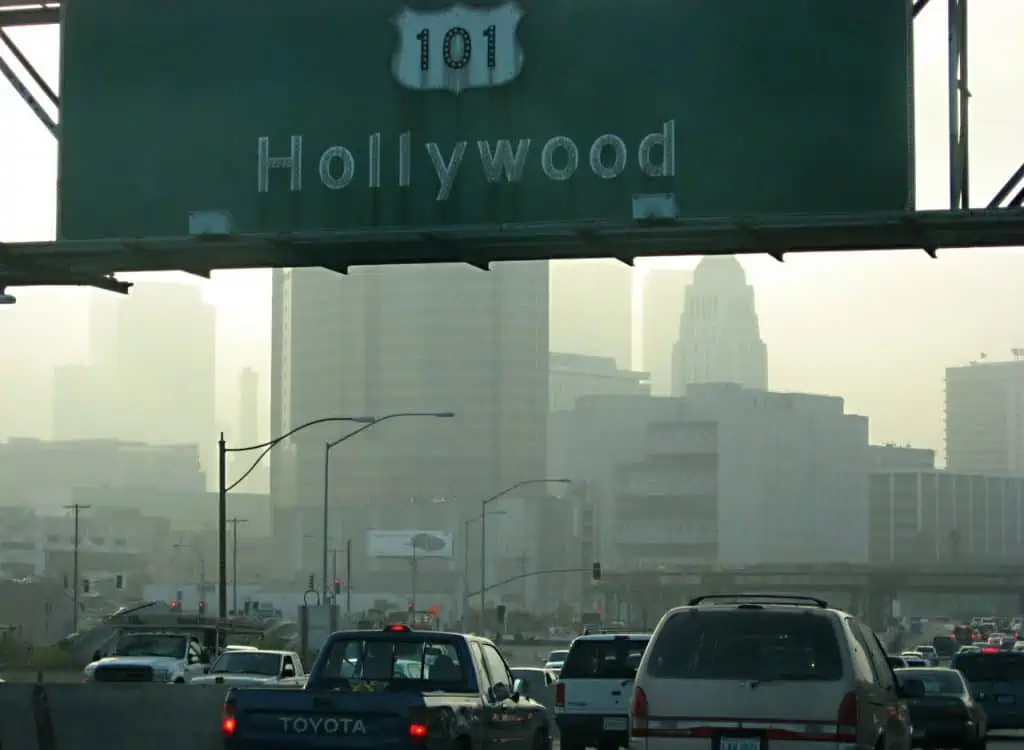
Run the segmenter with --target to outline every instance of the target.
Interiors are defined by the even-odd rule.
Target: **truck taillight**
[[[235,713],[236,703],[230,696],[224,703],[222,712],[221,733],[224,738],[228,738],[232,737],[236,730],[237,724]]]
[[[630,710],[630,731],[632,736],[637,737],[642,737],[647,736],[649,708],[646,695],[643,689],[639,687],[635,687],[632,698]]]
[[[409,734],[410,738],[420,740],[425,739],[428,734],[428,726],[425,724],[414,723],[409,725]]]
[[[559,682],[556,683],[555,698],[555,706],[565,708],[565,687],[564,683]]]

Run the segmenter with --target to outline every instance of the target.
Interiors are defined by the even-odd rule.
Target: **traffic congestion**
[[[732,594],[702,596],[667,611],[652,630],[586,626],[566,645],[538,651],[536,663],[527,663],[501,638],[433,629],[418,622],[346,629],[331,634],[305,667],[300,652],[224,642],[171,630],[127,630],[83,669],[85,683],[151,682],[226,688],[220,727],[222,742],[228,750],[310,750],[324,746],[325,736],[337,747],[438,747],[471,750],[499,745],[510,750],[547,750],[557,744],[564,750],[669,750],[806,750],[808,744],[903,750],[985,750],[989,742],[1015,741],[1014,732],[1024,729],[1024,624],[1020,618],[975,617],[968,621],[913,618],[881,634],[820,598],[792,595]]]

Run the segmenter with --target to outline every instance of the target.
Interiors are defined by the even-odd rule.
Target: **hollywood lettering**
[[[303,717],[281,717],[283,733],[341,734],[347,735],[351,734],[366,735],[366,729],[363,721],[359,719],[344,718]]]
[[[602,134],[583,147],[567,136],[555,136],[538,145],[533,138],[510,139],[467,141],[458,141],[448,150],[432,140],[422,144],[432,165],[437,185],[436,200],[444,201],[448,199],[459,175],[474,167],[470,163],[477,155],[483,176],[488,183],[520,182],[530,159],[538,159],[542,174],[552,181],[563,182],[571,179],[583,168],[602,180],[616,179],[630,168],[631,152],[641,173],[650,178],[675,177],[675,120],[663,122],[661,130],[645,135],[633,151],[622,138],[614,134]],[[257,190],[261,193],[270,193],[270,173],[277,169],[289,171],[289,191],[301,191],[304,186],[304,166],[316,165],[317,180],[327,189],[341,191],[360,182],[373,190],[382,186],[381,157],[384,146],[380,132],[368,136],[366,152],[357,161],[357,153],[345,146],[334,144],[310,159],[302,135],[291,135],[286,155],[272,155],[270,137],[259,137],[257,152]],[[397,137],[397,183],[398,187],[409,187],[412,182],[414,144],[411,132],[405,131]]]

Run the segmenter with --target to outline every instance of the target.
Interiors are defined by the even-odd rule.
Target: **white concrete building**
[[[945,384],[946,465],[950,471],[966,473],[1003,474],[1024,474],[1024,360],[996,362],[981,358],[965,366],[946,368]],[[1024,354],[1021,350],[1014,350],[1015,357]]]
[[[575,411],[552,417],[552,470],[590,481],[597,511],[599,557],[608,569],[653,569],[714,562],[729,566],[766,563],[867,563],[869,555],[868,494],[868,424],[865,418],[844,413],[842,398],[748,390],[734,384],[695,384],[682,399],[595,397],[581,399]]]
[[[650,377],[648,373],[620,369],[614,358],[571,353],[551,352],[549,357],[550,369],[549,378],[550,410],[555,411],[573,408],[579,398],[590,395],[650,395]]]

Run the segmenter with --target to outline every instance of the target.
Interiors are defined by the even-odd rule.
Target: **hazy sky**
[[[984,352],[994,359],[1009,355],[1009,348],[1024,345],[1024,319],[1020,297],[1024,260],[1013,250],[948,250],[935,262],[920,252],[793,256],[783,264],[762,257],[742,260],[756,289],[764,338],[768,344],[771,388],[844,395],[849,409],[871,417],[873,438],[941,448],[943,370],[948,365],[964,363]],[[983,205],[1024,158],[1024,52],[1019,43],[1024,33],[1024,3],[1019,0],[974,0],[971,5],[971,155],[973,203]],[[3,240],[46,239],[54,236],[56,144],[10,87],[0,82],[0,111],[5,132],[0,144],[0,224]],[[22,289],[17,307],[0,310],[0,360],[8,390],[25,381],[29,370],[55,362],[80,360],[85,350],[84,319],[86,290]],[[948,193],[945,2],[933,2],[916,22],[918,194],[921,208],[942,207]],[[221,393],[232,394],[237,370],[247,364],[268,372],[269,271],[221,272],[205,283],[207,297],[219,306],[219,367]],[[57,80],[57,29],[15,29],[12,35],[51,83]],[[40,412],[38,428],[18,422],[21,432],[48,433],[50,417]],[[225,400],[222,418],[233,419],[234,401]],[[8,433],[2,411],[9,398],[0,400],[0,435]],[[691,267],[696,259],[657,261]]]

